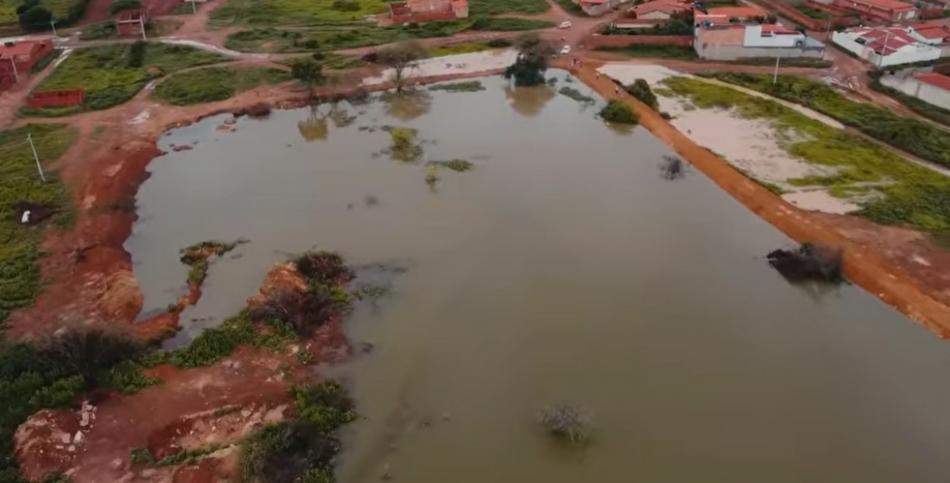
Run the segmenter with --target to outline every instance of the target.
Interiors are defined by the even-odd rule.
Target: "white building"
[[[695,32],[694,49],[701,58],[715,60],[734,60],[754,58],[822,58],[824,54],[824,44],[798,31],[790,29],[780,24],[752,24],[748,25],[725,25],[705,27],[697,27]]]
[[[832,40],[835,44],[878,67],[884,67],[902,64],[929,61],[937,59],[941,56],[941,49],[925,42],[925,38],[917,34],[912,28],[900,27],[858,27],[832,33]]]
[[[883,84],[898,90],[906,94],[920,99],[928,103],[944,109],[950,110],[950,77],[936,72],[918,72],[884,76],[880,79]]]

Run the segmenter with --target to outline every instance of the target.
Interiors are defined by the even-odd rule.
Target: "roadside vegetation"
[[[129,100],[151,80],[189,67],[225,61],[227,57],[190,47],[146,42],[136,42],[129,44],[118,44],[78,49],[59,65],[54,72],[40,83],[36,90],[85,89],[85,101],[79,106],[55,108],[20,108],[23,114],[52,116],[72,114],[76,112],[109,108]]]
[[[175,74],[162,81],[156,88],[152,96],[173,105],[188,105],[227,99],[237,94],[265,84],[276,84],[291,80],[290,74],[283,70],[271,68],[259,68],[208,67]]]
[[[50,20],[55,20],[58,27],[65,27],[77,21],[82,17],[89,0],[0,0],[0,25],[18,22],[21,29],[28,32],[51,30]]]
[[[365,16],[387,12],[388,6],[384,0],[312,0],[308,1],[290,0],[230,0],[210,13],[209,25],[213,27],[246,25],[253,26],[309,26],[323,23],[342,22],[362,20]]]
[[[875,70],[868,73],[871,80],[869,84],[872,89],[890,96],[918,114],[946,126],[950,126],[950,110],[928,103],[916,97],[911,96],[881,83],[880,79],[884,72]]]
[[[829,126],[773,101],[748,95],[730,88],[684,77],[665,79],[664,84],[673,95],[687,97],[696,107],[733,109],[736,114],[746,118],[768,120],[781,133],[780,145],[788,152],[808,162],[836,168],[837,172],[832,175],[788,179],[788,183],[797,186],[816,186],[826,188],[831,195],[847,199],[860,205],[859,214],[879,223],[909,225],[937,236],[945,236],[950,230],[950,179],[929,169],[910,162],[887,148],[860,137]]]
[[[516,13],[531,14],[544,13],[550,8],[545,0],[470,0],[469,5],[471,16],[494,15]]]
[[[753,89],[792,102],[798,103],[825,114],[874,138],[925,159],[950,168],[950,133],[919,120],[900,116],[888,110],[868,103],[852,101],[825,84],[801,77],[784,75],[779,76],[777,83],[773,84],[771,75],[763,75],[721,72],[705,74],[712,78]]]
[[[555,0],[556,3],[564,10],[568,13],[577,16],[586,17],[588,16],[579,5],[572,0]]]
[[[648,106],[655,111],[659,111],[657,97],[652,91],[645,79],[640,78],[635,80],[635,82],[625,87],[625,89],[628,93]]]
[[[31,73],[35,74],[41,72],[63,53],[63,49],[56,48],[52,50],[44,56],[37,61],[31,68]]]
[[[33,300],[40,286],[40,273],[36,264],[41,255],[40,244],[44,227],[41,211],[52,217],[50,221],[60,225],[67,224],[71,221],[72,211],[66,190],[54,172],[46,172],[47,181],[43,182],[38,175],[30,146],[26,141],[27,135],[31,133],[39,156],[44,165],[48,165],[60,157],[75,139],[76,133],[72,128],[54,124],[32,124],[20,128],[0,132],[0,327],[11,310],[29,305]],[[28,225],[19,223],[22,211],[27,207],[32,208],[34,216]]]
[[[639,119],[636,113],[626,104],[621,101],[611,99],[602,109],[599,114],[601,118],[608,122],[620,124],[629,124],[633,125],[638,123]]]

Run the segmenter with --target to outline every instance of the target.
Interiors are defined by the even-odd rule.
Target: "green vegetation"
[[[114,15],[124,10],[134,9],[138,9],[142,7],[140,0],[113,0],[109,7],[110,13]]]
[[[429,57],[437,57],[470,53],[478,52],[493,49],[484,42],[462,42],[460,43],[448,44],[431,47],[426,49],[426,55]]]
[[[315,50],[328,51],[385,44],[414,39],[450,36],[469,28],[473,20],[464,21],[438,21],[421,24],[410,24],[402,26],[378,27],[362,22],[355,22],[323,25],[316,27],[290,31],[271,27],[239,31],[229,35],[224,43],[226,47],[235,50],[247,52],[265,52],[278,53],[311,52]]]
[[[831,15],[826,11],[809,6],[805,4],[800,4],[798,5],[793,5],[795,9],[809,17],[815,19],[822,20],[830,18]]]
[[[885,85],[880,82],[880,78],[883,73],[879,71],[873,71],[868,74],[872,81],[869,84],[872,89],[885,94],[895,99],[916,113],[939,123],[950,126],[950,111],[926,102],[916,97],[905,94],[898,90]]]
[[[474,80],[476,81],[467,81],[451,83],[443,83],[434,85],[427,88],[431,91],[464,92],[476,92],[485,90],[485,88],[480,81]]]
[[[244,25],[255,26],[308,26],[331,23],[360,21],[366,16],[385,12],[389,9],[385,0],[360,0],[339,2],[339,0],[230,0],[210,13],[209,25],[214,27]]]
[[[388,152],[392,159],[404,162],[413,162],[419,159],[423,152],[422,148],[419,144],[416,139],[418,132],[412,128],[388,126],[384,128],[389,132],[391,139],[391,144]]]
[[[572,0],[555,0],[556,3],[564,10],[568,13],[577,16],[581,16],[585,17],[588,16],[579,5]]]
[[[605,121],[622,124],[638,124],[638,117],[634,111],[626,104],[617,100],[609,100],[606,106],[601,110],[599,114]]]
[[[92,328],[68,328],[36,344],[0,342],[0,482],[21,482],[13,452],[13,432],[31,414],[42,408],[64,407],[75,403],[80,394],[89,389],[108,385],[111,378],[110,373],[116,365],[136,358],[142,348],[124,333]]]
[[[471,170],[474,168],[474,164],[468,160],[458,159],[452,159],[454,160],[442,161],[429,161],[426,165],[442,168],[446,168],[456,172],[466,172]]]
[[[156,88],[152,96],[173,105],[188,105],[221,100],[229,98],[241,92],[266,84],[274,84],[290,80],[290,75],[284,71],[272,68],[253,68],[207,67],[176,74],[161,82]]]
[[[83,14],[89,0],[0,0],[0,25],[10,23],[19,22],[21,29],[28,31],[36,31],[51,30],[50,20],[56,20],[58,26],[66,26],[78,20]]]
[[[114,20],[109,19],[104,21],[91,24],[84,27],[80,34],[80,40],[95,40],[109,38],[117,35],[117,28]]]
[[[686,45],[666,44],[632,44],[624,47],[601,47],[596,50],[598,50],[621,53],[634,57],[653,57],[683,59],[694,59],[699,58],[691,46]]]
[[[543,29],[554,27],[554,23],[548,21],[528,19],[504,17],[492,18],[494,17],[482,17],[476,19],[471,25],[471,30],[482,31],[521,31]]]
[[[779,76],[777,83],[773,84],[771,75],[763,75],[719,72],[705,75],[724,81],[750,88],[789,101],[801,104],[832,117],[846,125],[851,126],[874,138],[927,160],[946,166],[950,166],[950,133],[919,120],[900,116],[886,109],[867,103],[852,101],[825,84],[801,77],[784,75]]]
[[[648,106],[656,112],[658,109],[658,101],[656,96],[652,91],[645,79],[636,79],[634,83],[624,87],[627,92]]]
[[[537,34],[530,33],[519,36],[516,43],[519,54],[515,63],[505,69],[504,78],[513,80],[516,86],[532,86],[541,85],[546,83],[545,75],[548,59],[557,51],[551,42],[541,39]]]
[[[211,241],[205,241],[192,245],[181,250],[181,254],[180,261],[191,268],[188,275],[188,283],[191,285],[200,285],[206,277],[209,267],[209,259],[212,257],[219,257],[231,251],[239,245],[246,242],[242,240],[228,243],[219,241]]]
[[[549,7],[545,0],[470,0],[469,5],[471,16],[482,16],[512,13],[524,13],[529,14],[542,13],[547,11]]]
[[[748,95],[729,88],[683,77],[676,77],[663,81],[676,95],[688,97],[699,108],[732,108],[742,117],[767,119],[782,135],[780,141],[784,150],[811,163],[837,168],[837,173],[827,176],[790,179],[788,183],[799,186],[825,186],[833,196],[857,194],[854,189],[860,187],[879,195],[855,199],[862,207],[860,214],[876,222],[886,224],[906,224],[938,236],[950,232],[950,180],[940,174],[906,160],[890,150],[863,138],[828,126],[773,101]]]
[[[48,66],[57,58],[63,53],[63,49],[56,48],[52,50],[44,56],[37,61],[31,68],[31,73],[35,74],[41,72]]]
[[[137,447],[135,448],[131,448],[129,452],[129,461],[134,465],[151,465],[155,463],[154,457],[147,448]]]
[[[135,42],[131,44],[118,44],[80,49],[73,52],[68,59],[61,63],[51,75],[42,81],[36,91],[85,88],[85,99],[82,105],[64,108],[20,109],[24,114],[37,115],[64,115],[87,110],[105,109],[122,103],[130,99],[151,79],[189,67],[224,61],[227,57],[189,47],[156,43]]]
[[[578,90],[567,86],[563,86],[565,87],[560,88],[558,92],[563,95],[583,104],[592,104],[596,102],[595,98],[585,95]]]
[[[239,462],[239,479],[246,483],[334,483],[333,461],[340,448],[340,444],[334,433],[342,426],[356,419],[352,402],[339,384],[331,381],[315,385],[299,385],[292,388],[297,418],[265,426],[254,432],[243,442]]]
[[[75,140],[76,131],[63,125],[47,124],[32,124],[19,128],[0,132],[0,326],[12,310],[31,304],[40,286],[40,274],[36,264],[41,255],[40,245],[43,229],[42,224],[30,226],[19,223],[17,204],[25,202],[40,207],[53,213],[53,221],[59,224],[70,222],[72,211],[66,191],[53,173],[47,173],[47,182],[40,181],[30,146],[26,143],[27,135],[31,132],[39,157],[45,166],[58,159]]]

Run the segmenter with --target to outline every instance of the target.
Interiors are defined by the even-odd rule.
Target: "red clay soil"
[[[342,330],[342,314],[328,320],[310,337],[279,352],[243,347],[212,366],[193,369],[179,369],[166,364],[149,371],[164,382],[129,396],[111,393],[93,395],[77,409],[43,410],[33,415],[18,430],[15,437],[18,458],[23,476],[38,481],[49,472],[59,471],[68,474],[74,482],[149,481],[183,481],[204,483],[232,479],[236,453],[235,444],[252,431],[264,424],[285,419],[291,411],[290,386],[312,375],[295,355],[301,351],[311,352],[310,362],[339,362],[348,354],[349,348]],[[252,306],[281,291],[306,290],[306,283],[293,266],[287,264],[274,267],[267,276],[261,288],[247,303]],[[129,450],[144,447],[157,460],[187,450],[196,450],[212,446],[221,448],[205,460],[192,464],[153,467],[129,462]]]
[[[621,89],[618,94],[613,80],[595,73],[596,65],[586,62],[581,70],[568,66],[566,60],[559,60],[560,67],[565,67],[605,98],[621,100],[635,110],[640,116],[640,123],[749,209],[798,242],[818,242],[842,248],[844,252],[844,272],[848,279],[898,309],[942,338],[950,336],[950,253],[908,229],[877,226],[854,216],[833,216],[800,210],[745,176],[720,157],[686,137],[656,112]]]

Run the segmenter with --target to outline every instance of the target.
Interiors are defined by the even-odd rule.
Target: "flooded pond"
[[[670,150],[643,129],[612,130],[595,118],[596,108],[555,93],[556,89],[510,90],[501,79],[489,78],[482,92],[432,92],[429,101],[405,106],[376,101],[330,116],[328,107],[275,112],[269,120],[239,119],[234,133],[221,132],[222,116],[174,131],[160,141],[162,149],[195,142],[194,148],[155,159],[138,197],[140,218],[128,243],[149,311],[164,308],[182,292],[187,270],[178,260],[178,249],[206,239],[250,241],[212,265],[201,302],[183,313],[184,330],[170,344],[181,344],[241,307],[273,263],[313,247],[338,251],[354,265],[382,263],[407,269],[389,278],[393,290],[376,305],[362,304],[347,323],[354,342],[374,349],[331,373],[349,381],[363,418],[348,429],[339,476],[342,483],[377,482],[383,476],[410,483],[561,482],[947,482],[946,455],[950,454],[950,346],[855,286],[825,289],[792,287],[766,264],[764,254],[791,242],[694,170],[676,182],[662,179],[660,165]],[[592,442],[580,449],[553,443],[537,426],[538,409],[559,403],[581,405],[594,419]],[[424,166],[396,161],[378,153],[391,143],[385,125],[416,128],[426,160],[467,159],[476,167],[462,174],[442,169],[434,189],[426,185]],[[590,96],[588,88],[575,82],[569,85]]]

